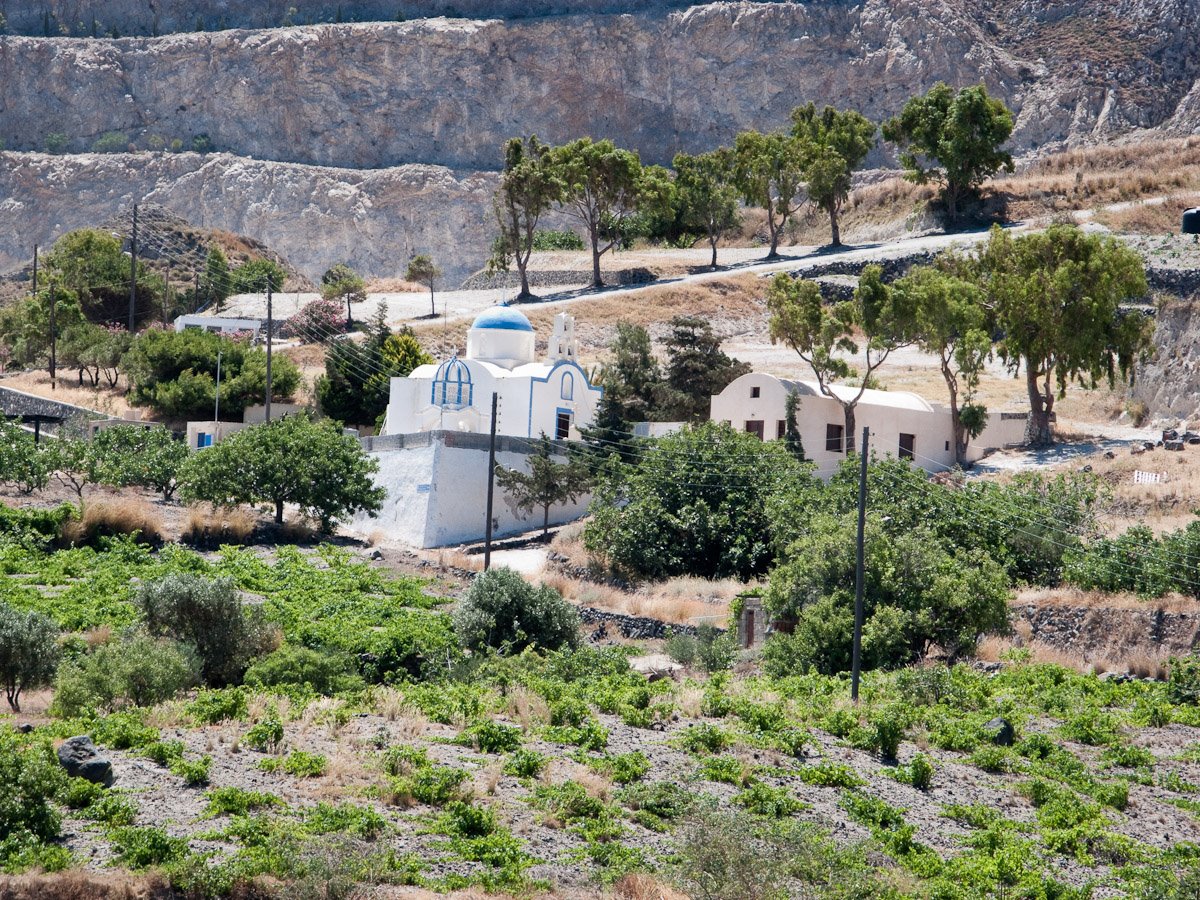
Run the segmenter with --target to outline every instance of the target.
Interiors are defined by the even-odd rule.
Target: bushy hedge
[[[477,651],[491,649],[506,653],[518,652],[528,647],[552,650],[578,645],[579,617],[577,611],[556,591],[548,586],[534,587],[513,570],[501,567],[478,575],[454,615],[455,630],[463,647]]]

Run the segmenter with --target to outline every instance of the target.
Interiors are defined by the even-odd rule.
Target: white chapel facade
[[[579,428],[592,424],[603,389],[592,385],[577,360],[578,350],[573,317],[565,312],[556,316],[545,360],[536,361],[534,329],[526,316],[514,307],[496,306],[479,314],[468,331],[466,357],[455,355],[436,364],[420,366],[408,376],[391,379],[389,403],[382,433],[386,435],[444,431],[486,434],[490,431],[492,394],[497,394],[497,434],[515,437],[565,439],[579,439]]]

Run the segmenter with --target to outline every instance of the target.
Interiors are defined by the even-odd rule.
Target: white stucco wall
[[[856,407],[855,443],[860,442],[863,426],[870,429],[870,452],[880,457],[898,457],[901,433],[914,435],[914,463],[930,472],[944,471],[954,466],[953,433],[949,408],[930,403],[909,392],[872,391],[866,391]],[[776,439],[786,417],[786,399],[789,388],[784,381],[766,373],[748,373],[732,382],[722,393],[712,398],[711,419],[729,423],[737,430],[751,430],[750,422],[762,422],[764,439]],[[822,478],[829,478],[846,457],[846,453],[827,450],[827,425],[844,425],[843,408],[834,399],[817,394],[815,385],[799,383],[801,391],[797,413],[797,424],[806,455],[815,462]],[[1024,428],[1024,422],[993,413],[986,431],[968,446],[968,460],[975,461],[988,450],[1020,441]]]
[[[383,508],[378,517],[357,516],[347,525],[350,530],[365,536],[377,531],[394,540],[422,548],[458,545],[482,540],[485,536],[488,457],[485,436],[433,433],[426,445],[371,452],[381,465],[375,481],[388,491]],[[541,527],[541,510],[524,515],[498,486],[493,503],[493,536],[511,536]],[[528,455],[536,449],[536,442],[501,437],[497,454],[497,464],[526,471]],[[551,508],[550,524],[562,524],[585,514],[590,497],[584,496],[575,503]]]

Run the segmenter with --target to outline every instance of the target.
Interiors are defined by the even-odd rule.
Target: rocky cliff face
[[[0,270],[28,262],[35,240],[45,246],[66,230],[97,224],[136,201],[160,204],[196,225],[252,235],[293,261],[304,274],[314,279],[335,262],[346,261],[362,272],[398,276],[405,262],[413,253],[434,252],[450,277],[461,278],[477,267],[490,238],[485,214],[495,183],[493,174],[457,173],[441,167],[414,165],[366,172],[253,161],[225,155],[82,155],[74,157],[0,153]],[[469,248],[456,256],[446,248]]]
[[[982,81],[1017,111],[1016,152],[1157,132],[1191,132],[1200,122],[1199,0],[892,0],[644,6],[629,0],[537,0],[512,10],[508,0],[471,0],[456,11],[483,15],[568,10],[574,14],[522,19],[439,19],[176,34],[154,39],[0,38],[0,138],[10,150],[41,150],[52,134],[66,135],[68,152],[81,153],[105,132],[119,132],[137,147],[204,134],[230,156],[207,160],[146,154],[130,158],[9,156],[0,183],[13,186],[0,200],[0,254],[24,256],[34,240],[45,244],[89,213],[106,217],[144,190],[197,224],[225,223],[278,247],[311,272],[340,253],[381,275],[409,245],[434,236],[469,269],[487,252],[485,177],[406,167],[410,164],[446,166],[459,172],[495,169],[503,140],[527,132],[558,143],[589,133],[639,150],[645,160],[666,164],[678,150],[701,150],[729,141],[741,128],[779,128],[795,105],[810,101],[856,107],[878,121],[939,79],[959,85]],[[104,0],[108,16],[147,17],[161,31],[184,28],[188,17],[220,15],[230,24],[269,24],[295,5],[300,21],[341,5],[347,16],[394,17],[389,0],[337,3],[295,0]],[[36,30],[37,17],[86,22],[101,0],[0,0],[9,20]],[[429,12],[446,0],[410,0]],[[578,14],[579,10],[626,9],[636,13]],[[363,234],[397,244],[373,249]]]
[[[1169,420],[1195,420],[1200,417],[1200,309],[1194,297],[1190,300],[1172,299],[1161,304],[1157,312],[1153,357],[1138,368],[1136,380],[1130,392],[1132,401],[1143,403],[1153,418]]]

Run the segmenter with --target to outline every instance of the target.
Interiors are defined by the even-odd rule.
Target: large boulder
[[[1015,731],[1011,723],[1001,717],[995,717],[983,726],[984,732],[992,743],[1001,746],[1012,746],[1015,741]]]
[[[67,740],[58,748],[58,760],[70,776],[82,778],[109,787],[115,781],[111,761],[100,753],[89,736],[77,736]]]

